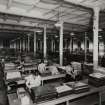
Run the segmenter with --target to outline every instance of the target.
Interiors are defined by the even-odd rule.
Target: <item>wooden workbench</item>
[[[57,75],[44,76],[41,77],[42,82],[42,86],[44,83],[44,81],[56,79],[64,78],[66,75],[67,74],[55,74]],[[21,83],[25,83],[25,82],[24,77],[19,78],[21,79],[15,79],[15,81],[24,81],[24,82]],[[11,80],[6,80],[5,83],[8,84],[8,82],[14,81],[14,79],[9,79]]]
[[[47,101],[39,103],[35,104],[37,103],[32,103],[29,105],[54,105],[59,104],[64,102],[67,104],[65,105],[69,105],[70,102],[70,105],[93,105],[97,103],[99,103],[99,105],[101,105],[101,104],[103,93],[105,94],[104,90],[105,92],[105,86],[100,87],[98,88],[90,86],[90,90],[87,92],[82,93],[78,94],[73,94],[61,97],[62,98],[57,98],[50,101]],[[12,99],[15,97],[13,95],[15,94],[8,94],[9,104],[12,105],[20,105],[20,104],[19,100],[15,98],[16,99]]]
[[[44,83],[44,81],[49,80],[58,79],[63,78],[67,75],[65,74],[58,74],[54,75],[46,76],[41,77],[42,79],[42,86]]]

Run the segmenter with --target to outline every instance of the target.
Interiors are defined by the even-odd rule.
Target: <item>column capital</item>
[[[57,27],[62,27],[64,22],[63,21],[59,21],[54,25]]]
[[[64,22],[65,21],[59,21],[61,25],[62,24],[63,26]]]
[[[36,30],[33,30],[34,33],[36,33]]]
[[[100,11],[100,7],[96,6],[94,7],[93,8],[94,12],[99,12]]]
[[[47,24],[45,24],[44,23],[43,28],[47,28]]]

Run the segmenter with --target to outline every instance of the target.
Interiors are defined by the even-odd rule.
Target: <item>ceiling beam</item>
[[[56,12],[60,12],[55,9],[57,9],[61,7],[61,8],[64,7],[66,8],[66,10],[70,9],[74,9],[74,11],[78,11],[76,10],[87,12],[89,13],[89,11],[82,9],[84,8],[73,7],[75,6],[70,6],[66,4],[62,3],[62,5],[60,5],[53,9],[48,11],[49,12],[47,12],[42,15],[46,15],[54,12],[55,13]]]
[[[100,0],[94,0],[91,2],[96,2]]]
[[[36,27],[32,27],[22,26],[16,25],[4,24],[0,24],[0,26],[2,26],[0,29],[5,29],[6,30],[7,29],[12,30],[16,30],[21,31],[19,30],[24,31],[33,31],[39,29],[43,30],[42,29],[44,28]],[[68,25],[69,26],[65,27],[65,29],[70,29],[68,28],[67,27],[72,27],[71,26],[74,28],[72,29],[76,29],[79,31],[80,28],[81,29],[83,29],[83,32],[85,28],[86,29],[89,27],[82,25],[76,24],[72,24],[70,25],[69,23]],[[66,23],[64,24],[67,25]],[[79,26],[79,29],[78,30],[78,28]]]
[[[68,9],[74,8],[76,11],[79,11],[91,13],[93,11],[86,10],[88,9],[80,8],[81,7],[71,5],[67,3],[68,4],[65,3],[61,6],[64,7]]]
[[[77,9],[84,10],[88,12],[92,12],[93,11],[92,8],[87,7],[79,4],[71,3],[73,2],[68,2],[65,0],[51,0],[53,1],[57,1],[55,2],[65,4],[69,6],[73,6],[77,8]],[[62,6],[63,6],[63,5],[62,4]]]
[[[39,5],[37,4],[41,2],[41,0],[39,0],[39,2],[35,2],[37,3],[33,4],[31,8],[27,10],[27,12],[31,12],[32,10],[36,8],[38,9],[47,10],[45,11],[49,10],[50,11],[52,9],[42,8],[44,7],[40,7],[36,6]]]
[[[28,21],[32,20],[32,22],[35,22],[41,24],[47,24],[51,25],[49,24],[53,25],[58,21],[53,21],[46,19],[41,19],[28,17],[24,16],[15,15],[5,14],[8,15],[7,17],[9,18],[9,16],[12,17],[13,15],[13,19],[14,18],[18,16],[19,19],[19,17],[22,18],[20,17],[25,18],[21,21]],[[29,26],[25,26],[28,27],[29,27],[33,29],[38,28],[42,28],[40,27],[36,26],[38,27],[34,26],[35,27]],[[84,25],[79,25],[78,23],[78,27],[89,27]],[[76,25],[77,27],[77,24],[69,23],[65,22],[65,24]],[[19,27],[23,26],[26,27],[23,25],[16,25],[16,27],[19,26]],[[5,13],[0,13],[3,14]],[[10,25],[12,24],[7,24]],[[13,23],[12,25],[14,26]],[[2,22],[1,24],[3,24]],[[5,24],[6,26],[6,23]]]
[[[38,29],[43,29],[39,27],[34,27],[28,26],[18,25],[8,24],[0,23],[0,26],[5,27],[9,27],[13,29],[17,28],[18,29],[24,29],[22,30],[26,29],[30,29],[28,30],[35,29],[33,30]]]
[[[52,16],[46,19],[48,19],[49,20],[53,18],[58,18],[58,15],[60,14],[57,13]],[[57,19],[56,21],[58,21]]]
[[[38,8],[36,5],[34,5],[29,9],[28,8],[27,12],[31,12],[33,9]]]
[[[54,12],[54,13],[59,11],[55,10],[57,9],[61,6],[60,5],[56,7],[55,8],[48,11],[43,14],[44,16]]]
[[[2,18],[5,22],[8,18],[8,15],[6,14],[4,14]]]
[[[100,1],[98,0],[84,0],[79,3],[81,3],[89,1],[94,2]]]
[[[88,13],[85,13],[77,15],[75,13],[75,16],[70,17],[66,20],[73,19],[77,18],[81,16],[81,17],[86,15]]]
[[[32,32],[34,31],[24,30],[16,30],[8,29],[4,29],[0,28],[0,32],[7,32],[20,33],[25,33]]]
[[[83,0],[79,3],[87,2],[88,1],[92,1],[90,0]]]
[[[58,13],[57,13],[54,15],[48,18],[49,19],[56,18],[54,17],[59,18],[60,18],[64,16],[77,15],[73,13],[73,12],[77,11],[74,9],[73,11],[69,11],[72,13],[65,12],[67,11],[65,10],[60,13],[59,12],[59,17],[57,17],[58,15]],[[82,18],[83,14],[85,17],[86,14],[90,14],[86,12],[86,13],[81,14],[76,16],[77,17],[73,16],[73,18],[76,18],[81,16]]]
[[[64,27],[69,27],[67,28],[72,27],[73,27],[85,29],[86,28],[87,30],[88,26],[84,25],[76,24],[70,23],[70,24],[65,22],[64,25]]]
[[[33,9],[37,8],[42,9],[37,6],[37,4],[41,1],[39,0],[37,2],[36,1],[34,5],[33,3],[33,5],[29,10],[28,8],[27,12],[31,12]]]
[[[51,4],[55,5],[59,3],[63,3],[61,2],[65,0],[41,0],[42,3]]]
[[[24,17],[20,17],[16,20],[17,22],[18,23],[19,23],[24,20]]]
[[[81,8],[79,9],[84,9],[86,11],[91,13],[92,11],[93,13],[93,9],[79,4],[77,4],[70,2],[64,1],[65,4],[70,5],[77,7],[79,8],[77,9]]]
[[[50,19],[51,19],[55,17],[55,16],[59,16],[60,18],[64,16],[70,15],[74,15],[74,14],[66,12],[66,10],[62,11],[61,13],[57,13],[51,17],[47,18]],[[74,11],[69,11],[71,12],[75,12],[77,10],[72,10]]]
[[[89,22],[90,18],[88,17],[84,17],[76,19],[79,21],[84,21],[88,20]]]
[[[65,11],[61,13],[61,17],[69,15],[77,15],[72,12],[78,11],[75,9],[73,11],[69,11],[72,13],[69,13]],[[63,15],[63,13],[64,13],[64,14]]]
[[[61,1],[62,3],[62,7],[60,8],[64,7],[69,9],[74,8],[77,12],[77,10],[82,11],[84,11],[90,13],[91,10],[91,14],[92,13],[92,9],[88,8],[84,8],[85,7],[74,5],[76,4],[69,3],[69,6],[68,3],[63,0]],[[59,12],[59,11],[54,10],[61,7],[59,6],[54,9],[50,10],[43,15],[46,15],[50,13],[57,12]],[[57,13],[53,16],[48,18],[49,19],[50,19],[55,17],[59,14]],[[54,0],[56,1],[58,0]],[[71,6],[72,4],[72,8]],[[86,9],[90,9],[88,10]],[[58,3],[59,3],[59,2],[58,1]],[[66,15],[66,14],[65,13],[65,15]]]
[[[19,5],[30,6],[31,8],[26,10],[26,12],[30,12],[35,8],[44,10],[48,11],[46,10],[50,10],[52,9],[48,9],[41,7],[36,6],[38,5],[30,4],[26,4],[21,2],[21,3],[17,1],[13,1],[14,3]]]
[[[61,17],[65,16],[69,16],[73,15],[73,20],[74,18],[83,17],[87,17],[85,15],[89,13],[85,12],[87,13],[83,13],[78,15],[75,13],[76,14],[72,13],[76,11],[74,10],[75,11],[71,11],[71,13],[66,13],[60,16]],[[71,17],[70,18],[71,20]]]

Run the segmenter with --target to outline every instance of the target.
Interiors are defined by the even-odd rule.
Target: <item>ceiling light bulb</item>
[[[36,30],[36,32],[40,33],[41,32],[43,31],[41,30]]]
[[[70,35],[73,36],[74,36],[74,33],[72,31]]]

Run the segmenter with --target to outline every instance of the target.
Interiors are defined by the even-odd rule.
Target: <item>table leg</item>
[[[99,91],[99,105],[102,105],[101,93]]]
[[[69,101],[66,101],[66,105],[69,105]]]
[[[41,84],[42,84],[43,87],[43,79]]]

